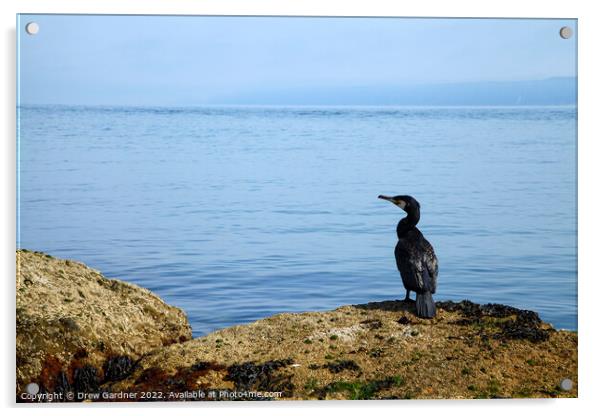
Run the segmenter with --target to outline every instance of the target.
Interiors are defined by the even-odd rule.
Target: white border
[[[3,234],[0,256],[4,288],[3,317],[2,368],[0,382],[3,404],[11,412],[33,412],[33,407],[14,407],[14,328],[15,166],[15,13],[76,13],[143,14],[306,15],[370,16],[481,17],[546,17],[579,19],[579,303],[579,399],[551,400],[467,401],[376,402],[228,403],[200,404],[135,404],[123,407],[94,404],[84,410],[80,407],[57,405],[37,409],[51,415],[81,413],[104,414],[108,411],[117,414],[163,414],[176,406],[178,414],[212,412],[237,414],[250,411],[265,414],[350,413],[364,414],[374,407],[386,412],[440,412],[446,415],[489,414],[493,415],[520,412],[544,412],[549,415],[586,412],[598,403],[601,370],[599,354],[601,350],[598,297],[602,296],[597,258],[599,254],[602,210],[598,178],[602,178],[599,160],[601,135],[599,110],[600,106],[602,65],[599,51],[602,38],[602,20],[595,1],[517,0],[490,1],[458,0],[387,1],[383,0],[262,0],[89,0],[85,1],[67,0],[4,0],[0,2],[2,29],[2,97],[0,104],[3,132],[0,166],[3,203],[0,208]]]

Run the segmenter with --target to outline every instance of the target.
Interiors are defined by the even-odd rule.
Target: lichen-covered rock
[[[72,391],[92,392],[105,382],[119,380],[127,376],[141,356],[157,348],[191,339],[191,329],[183,311],[164,302],[150,291],[132,284],[105,278],[101,273],[75,261],[58,259],[44,253],[19,250],[17,254],[16,298],[16,352],[17,394],[23,392],[27,383],[36,382],[43,392]]]

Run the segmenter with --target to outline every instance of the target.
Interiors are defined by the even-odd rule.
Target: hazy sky
[[[559,36],[560,26],[571,26],[576,33],[576,20],[342,18],[210,17],[21,15],[18,25],[20,41],[20,97],[23,104],[53,103],[68,104],[149,105],[191,105],[229,102],[241,96],[278,91],[280,96],[288,89],[313,89],[339,87],[399,87],[418,84],[532,80],[563,76],[576,76],[576,35],[566,41]],[[38,22],[41,31],[35,36],[25,35],[24,28],[29,21]]]

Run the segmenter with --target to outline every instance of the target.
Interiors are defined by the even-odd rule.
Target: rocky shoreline
[[[434,320],[423,320],[414,316],[414,304],[394,301],[342,306],[332,311],[278,314],[249,324],[229,327],[192,340],[190,326],[183,311],[168,305],[151,292],[135,285],[104,277],[101,273],[75,261],[58,259],[43,253],[19,250],[17,254],[17,274],[16,395],[19,402],[48,401],[288,400],[577,397],[577,332],[556,330],[533,312],[496,304],[479,305],[469,301],[437,303],[438,313]]]

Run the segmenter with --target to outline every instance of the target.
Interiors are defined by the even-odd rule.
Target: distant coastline
[[[213,107],[275,106],[282,107],[311,106],[373,106],[436,107],[539,106],[577,106],[577,77],[554,77],[540,80],[438,83],[403,85],[377,85],[309,86],[301,88],[273,89],[267,87],[260,90],[247,91],[243,89],[235,95],[213,101],[188,102],[184,105],[171,105],[167,103],[152,105],[146,105],[115,103],[98,104],[84,103],[20,103],[24,107],[45,106],[49,105],[68,106],[146,107],[180,107],[184,108],[197,107]]]
[[[511,81],[496,81],[394,85],[339,86],[320,87],[306,87],[301,89],[289,88],[285,90],[273,90],[267,89],[246,94],[244,92],[222,103],[287,105],[288,104],[307,105],[388,105],[419,106],[483,106],[552,105],[575,105],[577,101],[577,77],[555,77],[539,80]]]

